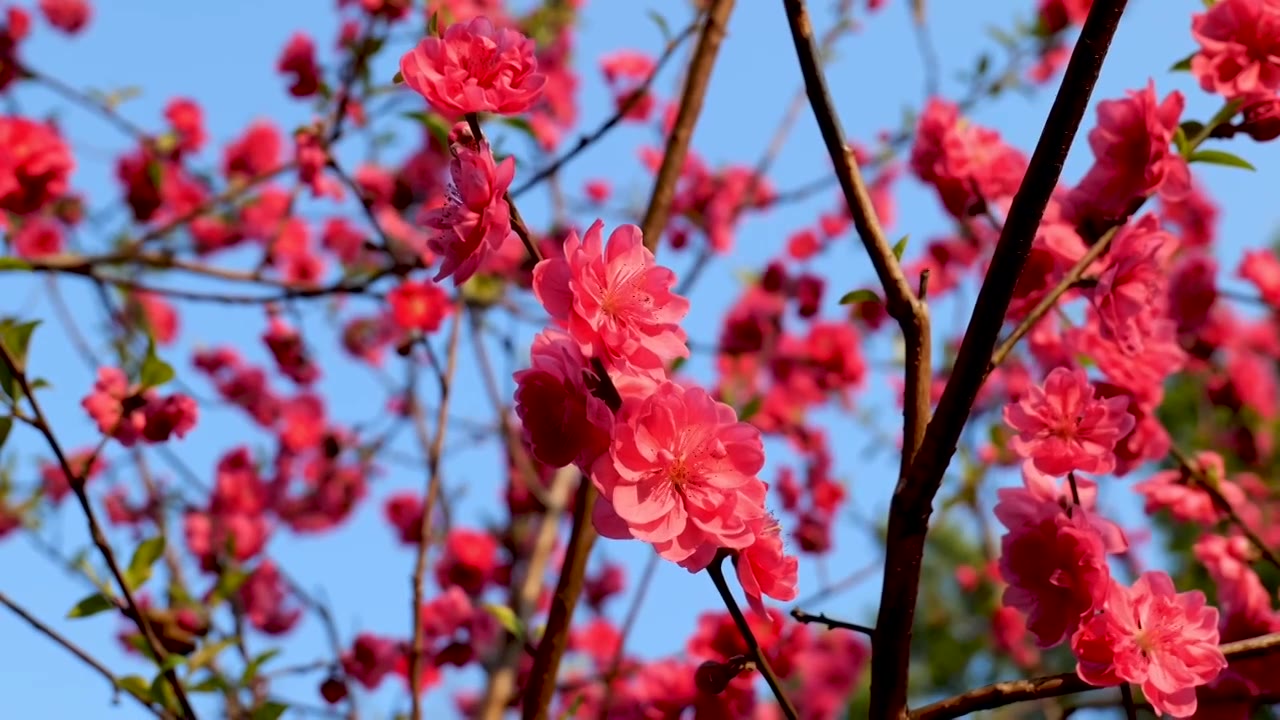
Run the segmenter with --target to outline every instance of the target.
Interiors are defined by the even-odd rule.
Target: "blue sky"
[[[286,130],[310,119],[310,109],[288,98],[274,67],[279,51],[294,30],[310,32],[326,61],[336,29],[331,2],[99,2],[87,35],[69,41],[38,22],[23,55],[31,65],[76,87],[104,91],[137,85],[143,94],[121,106],[126,117],[147,128],[162,128],[161,108],[175,94],[200,101],[216,149],[256,118],[273,118]],[[278,531],[268,552],[331,605],[345,642],[361,629],[407,635],[411,552],[396,546],[381,516],[381,499],[395,490],[421,488],[421,471],[390,465],[355,518],[336,533],[299,539]],[[801,82],[780,2],[743,0],[733,17],[694,141],[695,150],[712,164],[756,162]],[[879,130],[898,128],[904,109],[924,101],[924,78],[905,0],[896,0],[878,14],[840,45],[828,76],[849,139],[871,143]],[[146,716],[127,702],[112,707],[106,683],[7,613],[0,611],[0,697],[6,698],[6,717],[130,719]],[[1193,49],[1188,20],[1200,0],[1132,0],[1094,98],[1117,97],[1154,77],[1160,95],[1177,88],[1188,94],[1187,117],[1205,119],[1219,106],[1186,76],[1164,71]],[[124,674],[146,671],[140,662],[124,658],[115,641],[117,619],[63,620],[67,609],[90,590],[54,566],[22,538],[0,541],[0,588]],[[33,345],[31,365],[54,384],[41,398],[66,445],[79,448],[95,437],[78,404],[93,377],[50,312],[44,282],[5,275],[0,314],[47,318]],[[580,116],[584,130],[606,117],[612,105],[596,66],[601,55],[622,47],[657,52],[664,40],[647,13],[656,10],[678,29],[689,20],[685,2],[587,2],[574,58],[581,71]],[[837,206],[835,193],[754,216],[741,227],[734,256],[715,260],[692,294],[693,310],[686,325],[692,339],[716,337],[721,316],[739,292],[738,274],[777,254],[790,233]],[[1273,191],[1280,166],[1276,148],[1243,141],[1232,148],[1259,167],[1256,176],[1233,169],[1196,168],[1221,204],[1220,259],[1225,274],[1233,270],[1243,247],[1268,242],[1277,223]],[[628,647],[643,656],[679,653],[699,614],[720,605],[710,581],[662,562]],[[1004,59],[986,30],[1031,15],[1033,2],[931,3],[932,36],[943,67],[942,92],[955,98],[964,91],[955,74],[989,51],[996,66]],[[26,113],[60,107],[60,120],[80,163],[73,181],[97,210],[114,203],[113,160],[129,141],[110,125],[34,87],[16,95]],[[333,416],[350,425],[380,416],[385,397],[375,377],[339,357],[324,301],[304,306],[308,336],[325,360],[322,386]],[[883,518],[897,465],[885,452],[867,454],[878,440],[852,422],[827,414],[838,474],[853,497],[850,515]],[[211,389],[189,370],[189,350],[202,345],[233,343],[258,363],[268,360],[257,339],[265,326],[261,310],[185,305],[181,343],[169,358],[205,398]],[[621,199],[644,199],[650,186],[635,149],[658,140],[650,129],[627,125],[566,168],[563,187],[575,198],[586,180],[608,178]],[[467,449],[460,444],[447,456],[446,487],[459,494],[458,515],[476,523],[502,517],[496,446]],[[236,442],[258,442],[235,411],[212,406],[189,438],[173,447],[190,466],[207,475],[219,455]],[[779,191],[799,187],[828,171],[829,164],[807,107],[773,169],[771,180]],[[1052,96],[1044,93],[1027,99],[1013,94],[981,107],[971,119],[996,128],[1029,155]],[[930,191],[909,180],[897,186],[898,222],[890,231],[922,240],[946,231],[945,222]],[[837,297],[874,277],[858,243],[849,235],[823,260],[830,285],[823,313],[838,318]],[[893,353],[890,344],[877,338],[865,350],[879,374],[858,401],[860,410],[895,435],[899,423],[883,369]],[[875,560],[877,549],[851,518],[839,527],[836,552],[825,560],[825,576],[838,579]],[[328,652],[320,626],[309,615],[290,640],[280,665],[317,659]],[[48,454],[34,434],[16,429],[6,449],[20,484],[34,482],[33,461]],[[858,621],[872,617],[879,576],[819,608]],[[85,545],[82,519],[70,502],[46,526],[46,536],[68,554]],[[491,419],[478,375],[464,363],[455,406],[467,417]],[[84,282],[65,278],[58,283],[88,331],[101,330],[95,299]],[[601,541],[596,556],[622,562],[636,580],[647,556],[647,545]],[[935,332],[953,334],[968,310],[947,302],[935,310]],[[394,693],[381,693],[365,702],[367,718],[389,717],[404,706]],[[278,684],[281,693],[315,703],[317,676]],[[546,198],[532,192],[520,209],[534,227],[548,219]],[[1067,164],[1065,180],[1075,181],[1092,160],[1081,137]],[[1115,486],[1102,490],[1119,516],[1135,517],[1128,489]],[[815,564],[803,564],[801,597],[822,585]],[[436,690],[427,705],[444,717],[453,715],[446,691]],[[539,165],[518,138],[510,146],[522,160],[518,176]],[[679,57],[658,83],[668,98],[678,80]],[[474,674],[446,675],[445,690],[474,685]],[[830,21],[828,1],[812,7],[820,32]],[[386,52],[378,70],[390,79],[399,52]],[[709,362],[697,358],[686,367],[707,380]],[[362,155],[357,141],[340,150],[348,164]],[[687,254],[661,256],[679,271],[692,259]],[[777,448],[764,477],[790,456]],[[104,236],[86,234],[77,241],[100,248]],[[629,598],[610,606],[615,619],[625,614]],[[271,640],[251,636],[251,649],[261,652]],[[596,218],[580,214],[575,221],[584,228]]]

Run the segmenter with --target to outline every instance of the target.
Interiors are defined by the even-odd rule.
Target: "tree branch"
[[[1090,10],[1022,182],[1010,208],[949,379],[909,470],[896,490],[890,507],[884,579],[872,665],[871,719],[900,719],[906,710],[912,632],[926,535],[934,501],[990,362],[1010,301],[1051,195],[1057,185],[1064,162],[1080,124],[1127,0],[1097,0]]]
[[[436,431],[428,451],[427,464],[428,480],[421,521],[412,584],[412,636],[409,657],[409,685],[411,696],[411,720],[422,720],[421,693],[421,669],[424,639],[421,608],[423,603],[427,553],[430,545],[431,523],[435,502],[440,493],[440,461],[443,451],[445,432],[447,427],[449,402],[456,369],[464,313],[461,301],[455,307],[455,316],[449,341],[446,369],[440,379],[440,400],[436,421]]]

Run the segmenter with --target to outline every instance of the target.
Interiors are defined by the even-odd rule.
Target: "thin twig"
[[[118,693],[122,688],[118,678],[103,664],[73,642],[37,618],[2,592],[0,592],[0,603],[24,620],[30,626],[76,656],[83,662],[104,677],[112,686],[113,691]],[[130,697],[159,717],[167,717],[170,715],[130,692],[126,692]]]
[[[0,358],[21,392],[27,399],[32,413],[31,424],[42,435],[54,454],[85,516],[91,540],[103,558],[118,586],[125,603],[126,615],[135,622],[154,661],[159,667],[164,667],[168,654],[157,638],[146,615],[141,609],[112,549],[105,536],[85,490],[85,476],[90,466],[86,463],[84,473],[75,471],[50,426],[23,367],[4,345],[0,342]],[[172,689],[186,720],[195,720],[197,716],[174,670],[169,668],[161,672]]]
[[[1274,567],[1280,570],[1280,559],[1256,531],[1245,522],[1236,509],[1219,490],[1216,484],[1201,467],[1176,446],[1170,446],[1170,454],[1193,481],[1209,496],[1212,501],[1244,535],[1264,559]]]
[[[409,658],[409,677],[408,682],[411,694],[411,720],[422,720],[421,690],[421,670],[424,646],[422,615],[427,554],[430,545],[431,521],[437,497],[440,493],[440,475],[439,468],[447,425],[449,401],[456,371],[463,319],[461,300],[456,310],[447,352],[447,367],[440,379],[440,401],[436,421],[436,431],[427,456],[427,486],[421,522],[412,581],[412,635]]]
[[[758,642],[746,618],[737,604],[723,574],[723,562],[726,556],[722,550],[707,568],[709,574],[740,634],[747,647],[749,656],[765,679],[777,702],[784,717],[790,720],[797,720],[798,714],[794,706],[786,694]]]
[[[875,629],[864,625],[840,620],[828,617],[825,613],[810,614],[798,608],[793,608],[790,613],[795,620],[804,624],[814,623],[824,625],[830,628],[843,629],[863,634],[874,639]]]

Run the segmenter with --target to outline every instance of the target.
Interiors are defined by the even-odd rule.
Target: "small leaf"
[[[255,709],[251,715],[251,720],[278,720],[288,708],[286,705],[272,701],[268,701],[261,706]]]
[[[764,398],[760,395],[756,395],[739,411],[739,421],[743,422],[747,422],[761,410]]]
[[[1188,162],[1198,162],[1240,168],[1252,171],[1256,171],[1255,167],[1247,161],[1233,154],[1217,150],[1200,150],[1193,153],[1187,158]]]
[[[672,363],[668,373],[669,375],[673,375],[687,363],[688,359],[687,357],[677,357]]]
[[[649,19],[657,26],[662,36],[664,43],[670,43],[672,36],[669,24],[665,18],[655,10],[650,9],[646,14]]]
[[[1178,72],[1189,71],[1191,66],[1191,60],[1197,53],[1193,52],[1171,66],[1169,70],[1172,72]]]
[[[123,691],[128,693],[146,702],[151,702],[150,685],[143,677],[135,675],[130,675],[116,679],[116,686]]]
[[[193,685],[188,685],[186,689],[190,693],[209,693],[220,692],[226,689],[226,684],[221,677],[211,672],[208,677]]]
[[[234,595],[249,577],[249,572],[236,568],[223,570],[222,574],[217,583],[208,604],[213,607]]]
[[[439,22],[439,14],[437,10],[436,12],[432,12],[428,20],[427,31],[427,35],[430,37],[440,37]]]
[[[234,638],[228,638],[214,642],[206,642],[188,658],[188,668],[193,672],[208,665],[215,660],[220,653],[235,642]]]
[[[401,72],[397,71],[393,77],[392,82],[394,84],[404,84],[404,78]]]
[[[68,619],[89,617],[106,611],[116,609],[114,601],[101,593],[96,593],[83,599],[75,605],[67,615]]]
[[[20,323],[10,317],[0,321],[0,341],[14,362],[19,371],[25,371],[27,355],[32,334],[41,321],[35,321]],[[9,373],[7,364],[0,361],[0,389],[11,398],[15,399],[18,386],[17,380]]]
[[[158,387],[167,383],[175,377],[174,369],[156,355],[154,341],[149,339],[147,350],[140,371],[139,381],[143,390]]]
[[[905,235],[893,246],[892,250],[895,256],[900,262],[907,246],[909,235]]]
[[[0,448],[3,448],[12,427],[13,419],[11,416],[0,417]]]
[[[257,675],[261,667],[282,652],[279,648],[274,648],[265,651],[247,664],[242,674],[241,681],[241,685],[248,686]]]
[[[31,265],[22,259],[14,257],[0,257],[0,271],[31,270]]]
[[[1175,131],[1173,141],[1180,155],[1185,157],[1188,151],[1188,142],[1187,135],[1183,127],[1179,126]]]
[[[158,536],[144,541],[136,548],[131,558],[128,568],[128,575],[141,574],[149,577],[152,566],[163,554],[165,547],[165,540],[163,536]]]
[[[863,288],[851,291],[842,296],[839,301],[839,305],[846,305],[858,303],[877,302],[881,302],[880,296],[872,290]]]
[[[523,629],[522,624],[511,608],[506,606],[489,603],[484,605],[484,609],[488,612],[514,637],[519,638],[523,638]]]

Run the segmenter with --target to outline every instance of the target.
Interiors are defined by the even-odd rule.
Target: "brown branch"
[[[510,599],[513,611],[522,622],[527,622],[534,612],[545,581],[546,568],[553,552],[562,516],[575,481],[581,476],[572,466],[557,471],[553,478],[550,491],[546,496],[541,522],[520,583],[513,586]],[[507,706],[515,694],[519,662],[524,650],[524,639],[507,636],[502,652],[490,675],[488,686],[476,717],[480,720],[501,720]],[[590,484],[584,477],[580,482]]]
[[[168,654],[158,639],[146,615],[138,606],[134,594],[102,529],[85,490],[85,477],[90,465],[85,465],[83,473],[75,471],[50,426],[23,367],[4,344],[0,342],[0,358],[23,395],[27,398],[32,414],[28,421],[44,438],[58,462],[85,516],[91,540],[103,558],[118,586],[125,603],[124,614],[135,622],[154,661],[159,667],[165,667]],[[197,716],[174,670],[170,667],[161,672],[172,689],[186,720],[195,720]],[[19,401],[13,397],[15,410]]]
[[[726,33],[728,21],[736,0],[712,0],[689,65],[676,119],[666,143],[666,149],[655,182],[647,209],[641,224],[645,246],[651,251],[655,250],[668,221],[679,177],[683,168],[697,120],[701,113],[703,102],[721,42]]]
[[[452,387],[456,371],[463,319],[463,308],[461,298],[456,308],[447,353],[447,366],[439,380],[440,401],[436,421],[436,430],[427,457],[427,485],[417,547],[412,583],[412,635],[409,657],[409,685],[411,696],[411,720],[422,720],[421,690],[421,667],[423,659],[424,640],[421,608],[424,600],[424,588],[428,549],[430,545],[431,523],[437,497],[440,493],[440,465],[448,419],[448,410]]]
[[[1056,675],[995,683],[926,706],[910,713],[909,720],[947,720],[961,717],[978,711],[994,709],[1021,702],[1069,695],[1103,689],[1110,686],[1095,686],[1084,682],[1074,673],[1064,673]],[[1265,655],[1280,647],[1280,632],[1221,645],[1221,650],[1228,660],[1241,660]]]
[[[988,368],[1010,301],[1051,195],[1057,185],[1064,161],[1088,106],[1088,102],[1127,0],[1097,0],[1090,10],[1022,182],[1012,202],[949,379],[906,476],[895,491],[890,508],[884,581],[878,617],[876,650],[872,659],[871,719],[900,719],[906,710],[912,631],[926,536],[933,503]]]
[[[798,713],[782,687],[780,681],[771,667],[748,622],[736,602],[723,574],[723,562],[728,554],[722,549],[706,569],[716,587],[748,649],[748,655],[762,675],[778,703],[783,716],[789,720],[798,720]]]
[[[823,613],[812,614],[803,611],[798,607],[791,610],[790,615],[798,622],[805,624],[815,623],[823,625],[833,629],[842,629],[863,634],[874,639],[875,629],[867,626],[831,618]]]
[[[2,592],[0,592],[0,603],[17,615],[34,629],[73,654],[111,683],[113,690],[119,692],[122,688],[118,679],[111,670],[73,642],[37,618]],[[130,692],[125,693],[156,715],[162,718],[169,717],[168,713],[158,709],[148,702]]]
[[[887,311],[899,325],[906,345],[907,365],[904,387],[904,423],[903,448],[899,479],[901,484],[923,436],[930,412],[931,336],[927,306],[913,291],[881,226],[868,190],[853,152],[846,144],[837,114],[822,71],[819,51],[805,0],[784,0],[788,22],[810,103],[855,226],[885,292]]]
[[[546,720],[556,688],[555,683],[573,615],[582,587],[588,558],[596,536],[590,517],[596,497],[594,485],[584,477],[577,492],[570,539],[542,638],[539,643],[523,698],[522,713],[524,720]],[[712,0],[691,59],[677,117],[667,142],[666,149],[642,227],[645,246],[653,252],[668,220],[680,168],[683,164],[730,14],[735,0]],[[614,390],[603,367],[597,360],[597,373],[608,390]]]

